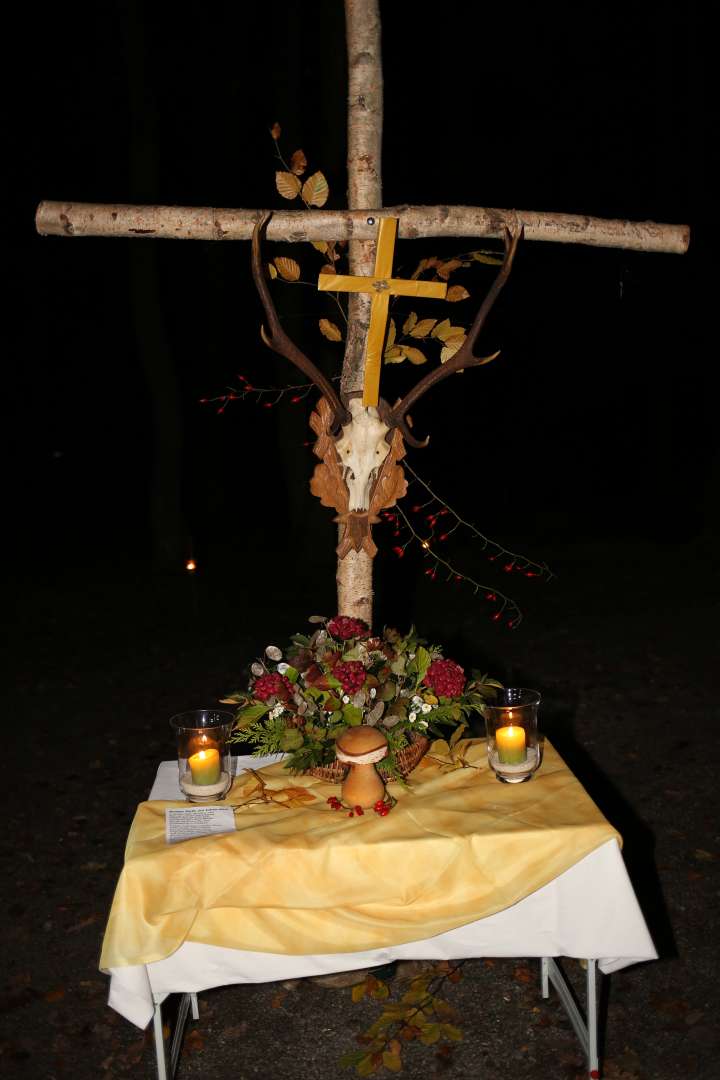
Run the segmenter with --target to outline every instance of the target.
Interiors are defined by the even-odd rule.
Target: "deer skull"
[[[363,406],[360,398],[351,398],[348,405],[352,418],[351,422],[342,427],[342,435],[336,440],[335,445],[349,493],[349,510],[368,510],[372,485],[390,449],[386,437],[390,427],[380,419],[377,408]]]

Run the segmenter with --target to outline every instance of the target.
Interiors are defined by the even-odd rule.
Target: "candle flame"
[[[204,760],[207,756],[207,752],[204,750],[200,750],[197,756],[202,760]]]
[[[196,562],[192,559],[189,559],[185,565],[185,569],[189,572],[193,572],[196,570],[197,566]]]

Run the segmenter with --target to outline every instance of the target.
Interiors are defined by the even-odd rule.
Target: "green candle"
[[[499,764],[522,764],[526,759],[526,741],[524,727],[511,724],[497,729],[495,737]]]
[[[189,757],[188,763],[194,785],[207,785],[216,784],[220,778],[220,756],[218,750],[210,748],[201,750]]]

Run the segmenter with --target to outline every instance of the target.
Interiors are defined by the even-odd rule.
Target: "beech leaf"
[[[324,206],[329,196],[329,187],[327,181],[322,172],[318,171],[310,176],[302,186],[302,196],[307,204],[318,208]]]
[[[432,331],[436,324],[437,320],[433,318],[425,318],[416,323],[410,332],[410,336],[417,338],[424,338]],[[449,324],[449,320],[445,320]],[[432,336],[436,336],[434,332]]]
[[[432,337],[445,341],[452,332],[454,328],[453,328],[449,319],[445,319],[437,323],[432,331]]]
[[[396,346],[388,349],[387,348],[384,354],[384,362],[388,364],[399,363],[405,359],[406,355],[404,348]]]
[[[330,264],[325,264],[321,267],[320,272],[322,274],[338,274],[334,266]]]
[[[394,346],[396,339],[396,325],[394,319],[390,318],[389,325],[387,336],[386,349],[390,349]]]
[[[281,125],[277,122],[275,122],[270,129],[270,133],[273,139],[277,141],[280,137],[282,132]]]
[[[300,180],[293,173],[285,171],[276,171],[276,187],[280,195],[284,198],[289,200],[293,200],[299,195],[302,188]]]
[[[448,288],[446,296],[446,300],[450,302],[457,302],[469,298],[470,294],[462,285],[453,285]]]
[[[461,337],[454,337],[445,344],[443,346],[440,357],[441,363],[445,363],[454,356],[465,339],[464,335]]]
[[[414,347],[402,346],[403,350],[407,359],[409,359],[412,364],[419,365],[427,362],[427,356],[419,349]]]
[[[285,257],[277,257],[275,260],[275,265],[278,272],[283,279],[289,281],[297,281],[300,277],[300,265],[293,259]]]
[[[452,271],[464,265],[461,259],[452,259],[442,263],[436,268],[436,272],[439,277],[444,280],[447,281]]]
[[[290,170],[294,175],[299,176],[303,174],[307,167],[307,160],[304,153],[300,148],[292,154],[290,162]]]
[[[324,241],[311,241],[313,247],[317,250],[324,254],[328,252],[328,243]]]
[[[268,271],[271,279],[277,278],[278,274],[276,267],[271,263],[268,266]]]
[[[411,312],[407,317],[403,325],[402,330],[403,334],[407,334],[411,333],[411,332],[418,321],[418,317],[415,312]]]
[[[336,324],[325,318],[321,318],[319,321],[319,328],[324,337],[331,341],[338,342],[343,341],[342,333]]]

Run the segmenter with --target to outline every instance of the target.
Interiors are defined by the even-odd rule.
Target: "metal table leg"
[[[553,958],[544,956],[541,960],[541,991],[543,999],[548,997],[550,984],[555,988],[581,1045],[586,1054],[588,1066],[588,1075],[591,1080],[599,1080],[598,1011],[597,978],[597,960],[587,959],[586,982],[586,1020],[581,1014],[571,990],[562,972]]]
[[[191,1011],[193,1019],[199,1019],[197,993],[182,993],[174,1030],[171,1034],[169,1055],[163,1035],[162,1003],[168,995],[153,995],[154,1005],[153,1028],[158,1080],[172,1080],[176,1070],[181,1048],[188,1011]]]

